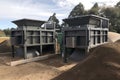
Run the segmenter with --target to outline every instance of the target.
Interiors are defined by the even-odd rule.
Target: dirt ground
[[[46,60],[33,62],[20,65],[11,67],[6,63],[8,63],[13,60],[13,59],[10,54],[0,54],[0,80],[120,80],[120,45],[120,41],[117,42],[114,41],[118,40],[118,38],[114,38],[119,36],[113,36],[115,35],[111,34],[112,36],[108,38],[111,38],[111,42],[114,42],[116,43],[113,43],[107,44],[103,46],[95,48],[93,52],[91,52],[91,55],[83,61],[79,62],[76,62],[70,61],[67,63],[63,63],[60,55],[57,55],[53,57]],[[7,43],[5,42],[0,46],[2,52],[3,48],[7,51],[8,49],[4,43]],[[6,41],[8,42],[7,44],[10,42]],[[6,47],[7,49],[7,50],[5,49]]]
[[[77,65],[63,73],[51,80],[120,80],[120,40],[114,43],[109,43],[96,47],[92,50],[90,51],[90,55],[82,61],[77,64]]]
[[[5,63],[9,63],[12,60],[11,55],[7,54],[0,54],[0,80],[50,80],[55,77],[67,70],[71,68],[77,64],[77,63],[69,61],[70,62],[66,64],[62,62],[62,61],[61,57],[57,55],[53,57],[46,60],[34,62],[24,64],[16,66],[10,67],[12,66],[10,66]]]
[[[10,42],[9,37],[0,37],[0,80],[49,80],[60,74],[76,65],[78,63],[72,62],[70,60],[70,62],[66,64],[64,63],[63,62],[61,56],[56,55],[56,56],[53,57],[46,60],[34,62],[24,64],[12,67],[8,65],[10,62],[11,61],[17,60],[21,58],[14,58],[14,60],[10,54],[11,50],[10,46]]]

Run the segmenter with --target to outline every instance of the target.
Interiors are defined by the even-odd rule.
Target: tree
[[[87,12],[90,14],[98,15],[99,13],[99,9],[100,9],[97,2],[96,4],[95,2],[94,6]]]
[[[3,30],[0,30],[0,37],[5,37],[6,36]]]
[[[10,36],[11,30],[8,28],[3,30],[6,36]]]
[[[99,8],[98,3],[95,3],[91,9],[87,11],[88,10],[84,10],[84,7],[80,2],[77,6],[76,5],[70,13],[69,17],[73,17],[82,15],[87,14],[91,14],[98,15],[103,17],[107,17],[110,21],[109,20],[110,24],[109,29],[110,31],[114,31],[120,33],[120,1],[113,7],[103,7],[105,6],[100,7]],[[62,24],[65,25],[65,24],[66,23]]]
[[[114,18],[113,16],[114,20],[115,21],[113,21],[114,23],[114,27],[117,32],[120,33],[120,6],[116,7],[114,7]]]
[[[105,8],[103,11],[104,15],[110,20],[110,24],[111,24],[109,29],[111,30],[109,31],[114,31],[120,33],[120,25],[119,27],[120,23],[120,9],[117,7],[107,7],[109,8]]]
[[[56,16],[56,13],[53,14],[53,15],[49,17],[48,22],[55,22],[57,24],[55,24],[57,29],[60,29],[56,31],[60,31],[61,29],[61,25],[60,27],[59,21]]]
[[[115,7],[119,7],[120,9],[120,0],[115,6]]]
[[[79,3],[78,5],[73,8],[68,17],[72,17],[79,16],[84,14],[84,7],[82,3]]]
[[[59,24],[59,21],[56,16],[56,13],[53,14],[53,15],[49,17],[48,21],[55,22],[57,23],[55,24]]]

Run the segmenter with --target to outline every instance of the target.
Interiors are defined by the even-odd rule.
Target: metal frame
[[[11,36],[12,50],[12,55],[14,58],[16,53],[15,52],[15,46],[21,47],[23,48],[24,56],[25,60],[27,58],[27,54],[28,52],[27,48],[31,46],[32,48],[36,48],[34,47],[36,46],[40,47],[40,52],[39,50],[40,55],[43,55],[43,51],[42,50],[44,45],[46,46],[51,45],[55,46],[54,47],[54,53],[56,49],[55,48],[56,48],[55,45],[56,44],[55,39],[55,34],[56,30],[55,27],[55,23],[52,23],[54,27],[53,29],[49,29],[43,28],[45,29],[41,28],[42,23],[43,24],[47,24],[47,22],[43,21],[34,20],[28,19],[20,19],[22,20],[17,20],[12,22],[14,23],[19,27],[16,29],[12,29],[11,32]],[[43,35],[43,32],[49,33],[53,33],[52,34],[51,36],[53,40],[52,42],[49,42],[43,43],[42,39],[43,40],[42,36],[43,37],[42,33]],[[35,42],[31,43],[28,43],[27,39],[28,41],[28,36],[32,36],[33,39],[31,40],[35,40],[34,37],[37,37],[39,41],[37,42],[39,43],[33,43]],[[16,38],[19,36],[15,33],[19,32],[17,33],[22,32],[21,36],[22,36],[21,40],[23,41],[20,43],[15,43],[15,39],[14,38],[18,39]],[[27,35],[28,31],[30,31],[34,33],[35,32],[39,32],[39,35]],[[47,37],[47,41],[48,41],[48,37],[50,37],[46,34],[45,36]],[[47,27],[49,27],[48,25]]]
[[[72,18],[64,19],[62,20],[67,24],[63,29],[63,45],[64,49],[63,50],[64,58],[64,62],[67,62],[67,58],[68,58],[66,49],[71,49],[73,48],[71,47],[66,46],[66,38],[69,37],[75,37],[77,41],[78,36],[79,37],[81,38],[82,41],[83,39],[82,43],[76,41],[74,44],[85,44],[83,45],[76,45],[73,49],[83,49],[85,50],[85,54],[87,54],[89,51],[89,49],[105,43],[107,43],[108,39],[109,22],[109,19],[94,15],[83,15],[85,16],[80,16]],[[106,21],[106,25],[105,23],[103,24],[101,24],[105,21]],[[72,44],[74,43],[70,43],[68,44]],[[94,22],[91,21],[94,20]],[[98,23],[99,21],[99,25]],[[84,36],[84,40],[83,38]]]

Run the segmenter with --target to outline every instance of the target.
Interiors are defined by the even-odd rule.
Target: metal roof
[[[20,27],[23,26],[40,26],[46,22],[46,21],[37,20],[29,19],[22,19],[18,20],[12,21],[13,23]]]
[[[101,20],[99,19],[107,20],[108,22],[109,19],[95,15],[81,15],[83,16],[78,16],[69,18],[63,19],[64,22],[70,25],[74,25],[72,26],[76,25],[80,25],[89,24],[89,21],[92,17],[92,19]]]

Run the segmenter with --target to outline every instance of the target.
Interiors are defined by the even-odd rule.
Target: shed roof
[[[63,19],[64,22],[70,25],[80,25],[89,24],[90,19],[93,18],[91,19],[101,20],[99,19],[109,20],[109,19],[95,15],[82,15],[84,16],[79,16],[65,19]]]
[[[46,22],[46,21],[37,20],[29,19],[22,19],[18,20],[12,21],[13,23],[20,27],[23,26],[40,26]]]

